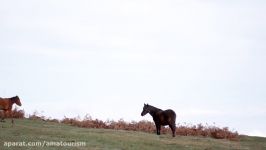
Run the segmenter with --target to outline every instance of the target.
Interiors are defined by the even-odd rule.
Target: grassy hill
[[[15,127],[11,127],[10,119],[4,123],[0,122],[0,150],[11,149],[55,149],[53,150],[62,149],[86,149],[99,150],[103,149],[124,150],[130,149],[143,150],[148,149],[157,150],[219,150],[219,149],[223,150],[227,149],[260,150],[266,149],[266,138],[259,137],[241,136],[239,141],[232,141],[202,137],[188,136],[179,136],[172,138],[170,134],[166,134],[158,136],[154,134],[141,132],[120,130],[100,129],[81,128],[70,126],[65,124],[55,123],[38,120],[20,119],[15,119]],[[77,144],[73,146],[61,146],[66,144]],[[40,145],[38,146],[28,146],[30,145]],[[8,144],[13,146],[8,147]],[[85,146],[81,145],[85,143]],[[17,146],[13,145],[17,144]],[[82,142],[84,143],[77,143]]]

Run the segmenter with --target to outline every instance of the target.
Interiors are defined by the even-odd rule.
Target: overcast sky
[[[53,0],[37,1],[7,1],[0,0],[0,97],[10,97],[18,94],[23,104],[22,108],[29,114],[36,110],[47,117],[59,118],[90,114],[93,118],[118,120],[122,118],[127,121],[144,119],[151,120],[151,116],[140,117],[144,102],[163,109],[171,108],[177,112],[177,123],[204,123],[226,126],[243,134],[266,136],[266,44],[266,0],[172,0],[156,0],[112,1],[108,0],[82,1]]]

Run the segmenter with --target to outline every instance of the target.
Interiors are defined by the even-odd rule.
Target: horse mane
[[[18,98],[18,96],[13,96],[15,97],[11,97],[10,100],[10,101],[14,103]]]
[[[150,108],[151,106],[153,110],[163,111],[162,110],[162,109],[155,107],[151,105],[147,104]]]

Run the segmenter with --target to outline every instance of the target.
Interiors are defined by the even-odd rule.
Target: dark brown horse
[[[165,110],[161,110],[161,109],[155,107],[148,104],[144,104],[143,110],[141,114],[142,117],[148,113],[152,116],[156,126],[157,134],[158,135],[160,135],[160,132],[161,126],[169,125],[172,131],[172,136],[175,137],[176,124],[175,123],[176,119],[176,115],[174,111],[170,109]]]
[[[1,122],[4,122],[4,118],[10,116],[11,114],[12,122],[12,126],[14,122],[12,112],[12,107],[14,103],[18,105],[19,106],[21,106],[22,105],[18,96],[14,96],[16,97],[6,98],[1,98],[0,96],[0,110],[3,110],[4,112],[4,114],[2,118]]]

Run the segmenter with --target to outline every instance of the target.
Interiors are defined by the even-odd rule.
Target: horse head
[[[19,106],[21,106],[22,105],[19,97],[17,96],[16,96],[13,98],[15,103]]]
[[[141,116],[143,116],[150,112],[150,111],[149,107],[150,109],[149,105],[144,103],[143,112],[142,110]]]

